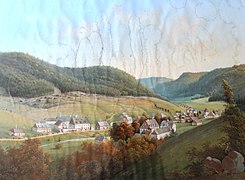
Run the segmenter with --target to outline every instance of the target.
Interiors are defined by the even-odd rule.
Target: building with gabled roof
[[[128,115],[127,116],[127,112],[126,114],[125,112],[121,114],[119,118],[119,120],[120,122],[125,121],[129,124],[131,124],[133,121],[132,117]]]
[[[153,130],[151,134],[151,138],[154,138],[158,140],[163,139],[169,136],[170,136],[171,132],[171,129],[169,127],[165,127],[163,128],[158,128]]]
[[[140,133],[144,132],[145,131],[153,132],[151,131],[160,127],[159,126],[159,125],[155,119],[150,119],[152,120],[147,120],[141,125],[140,129]]]
[[[70,124],[71,120],[72,122],[73,116],[60,116],[56,118],[57,120],[55,124],[54,125],[60,130],[64,131],[68,131],[72,128]]]
[[[74,118],[72,119],[71,119],[70,123],[70,127],[75,130],[78,131],[87,131],[91,129],[91,125],[88,121],[87,118],[82,119],[78,119]]]
[[[52,125],[42,122],[38,122],[40,123],[35,123],[33,127],[32,128],[33,131],[40,133],[48,133],[52,131]]]
[[[25,135],[25,133],[23,129],[14,128],[9,130],[9,135],[19,137],[24,137]]]
[[[108,122],[106,121],[98,121],[95,126],[95,130],[108,130],[109,128],[110,127]]]
[[[202,125],[202,121],[197,117],[193,117],[191,118],[192,120],[192,126],[197,126]]]

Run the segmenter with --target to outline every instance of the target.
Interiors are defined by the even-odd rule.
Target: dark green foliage
[[[230,143],[231,148],[243,154],[245,154],[245,143],[244,145],[245,139],[245,113],[240,111],[241,110],[237,107],[232,107],[228,109],[226,109],[224,117],[224,120],[228,122],[228,126],[227,124],[223,129],[223,131],[227,134],[228,138],[228,140]]]
[[[222,82],[222,86],[224,90],[224,98],[227,103],[227,108],[234,107],[235,103],[233,95],[233,92],[231,87],[226,80],[223,80]]]
[[[159,93],[159,94],[169,98],[184,97],[195,96],[193,95],[199,94],[207,96],[219,96],[215,98],[222,101],[222,98],[219,99],[223,93],[223,90],[221,85],[223,79],[230,83],[233,89],[235,100],[239,95],[240,99],[245,97],[245,64],[241,65],[236,65],[232,67],[228,68],[222,68],[216,69],[207,73],[200,73],[199,75],[193,76],[189,75],[189,76],[185,75],[186,78],[183,78],[184,73],[179,79],[159,85],[155,88],[155,92]],[[210,100],[214,100],[214,98]]]
[[[0,86],[5,89],[7,93],[13,96],[29,97],[38,96],[50,93],[52,93],[54,87],[60,88],[61,92],[80,91],[87,93],[100,94],[112,96],[123,96],[127,95],[132,96],[157,96],[155,93],[149,90],[138,82],[134,77],[118,69],[106,66],[100,66],[84,68],[64,68],[53,65],[26,54],[20,53],[0,53]]]
[[[224,120],[228,122],[228,125],[224,126],[223,131],[227,134],[228,140],[230,144],[231,148],[243,154],[245,154],[245,144],[244,146],[245,138],[245,113],[240,111],[240,110],[236,105],[235,107],[235,102],[233,96],[233,92],[231,86],[224,80],[223,79],[222,85],[224,89],[224,97],[227,103],[224,116]]]
[[[204,72],[199,72],[201,73],[183,73],[178,79],[173,81],[167,82],[161,84],[157,84],[155,88],[153,90],[161,95],[169,98],[180,97],[186,94],[186,95],[190,93],[186,90],[184,89],[187,89],[189,85],[197,81],[203,76],[207,73]]]
[[[216,145],[211,145],[210,141],[202,145],[202,148],[200,149],[193,148],[187,152],[188,160],[189,158],[189,163],[186,167],[186,172],[187,170],[186,176],[196,177],[197,176],[205,176],[212,175],[214,172],[212,170],[208,169],[204,166],[204,160],[208,157],[216,158],[217,159],[222,160],[225,156],[225,146],[223,142],[222,140],[221,143]]]

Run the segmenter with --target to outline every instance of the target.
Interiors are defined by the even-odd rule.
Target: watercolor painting
[[[245,0],[84,0],[1,0],[0,35],[0,180],[102,180],[113,179],[118,180],[155,179],[245,179],[245,34]]]

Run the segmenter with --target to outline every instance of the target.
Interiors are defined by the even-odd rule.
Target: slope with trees
[[[14,52],[10,53],[0,53],[0,78],[1,88],[5,89],[7,93],[13,96],[29,97],[38,96],[49,93],[52,93],[54,87],[59,88],[61,92],[78,91],[82,91],[88,93],[94,93],[115,96],[125,95],[134,96],[159,96],[139,83],[134,77],[121,70],[107,66],[100,66],[81,68],[63,68],[48,63],[27,54],[21,53]]]
[[[221,84],[223,79],[230,83],[233,88],[235,101],[245,97],[245,63],[240,65],[236,65],[232,67],[226,68],[221,68],[205,73],[200,73],[196,78],[185,76],[187,78],[183,78],[184,74],[181,75],[179,79],[159,85],[154,89],[154,91],[169,98],[184,97],[193,96],[199,94],[205,96],[211,96],[210,100],[223,100],[223,90]]]

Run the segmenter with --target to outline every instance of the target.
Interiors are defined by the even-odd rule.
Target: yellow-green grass
[[[46,146],[42,146],[42,148],[44,152],[49,154],[54,159],[55,159],[59,158],[64,157],[73,153],[77,151],[81,150],[81,145],[84,141],[73,141],[71,142],[65,142],[53,144]],[[56,149],[56,144],[60,144],[61,145],[59,149]],[[94,140],[86,140],[86,141],[90,141],[94,142]]]
[[[218,110],[223,111],[225,108],[225,102],[221,101],[210,102],[208,101],[208,97],[204,98],[202,98],[189,101],[187,101],[180,104],[190,106],[198,110],[202,111],[206,108],[208,108],[210,110]]]
[[[31,126],[32,128],[34,122],[31,120],[23,116],[16,114],[13,112],[2,110],[0,110],[0,137],[4,138],[9,136],[8,133],[9,129],[14,128],[16,128],[31,129]]]
[[[73,133],[55,134],[44,137],[34,137],[40,140],[41,144],[41,146],[45,152],[49,153],[54,157],[58,155],[62,155],[61,156],[70,154],[70,152],[74,152],[79,149],[81,144],[84,140],[77,140],[80,138],[85,138],[86,141],[94,141],[95,137],[96,137],[100,135],[106,136],[110,135],[108,130],[104,131],[97,131],[77,132]],[[16,140],[11,139],[7,140],[2,140],[0,141],[0,145],[5,149],[12,146],[13,147],[17,147],[22,144],[25,140],[24,139]],[[60,149],[54,149],[56,144],[58,144],[59,143],[63,144],[62,145]],[[67,140],[75,140],[70,142],[64,142]]]
[[[64,115],[78,115],[84,117],[84,116],[88,117],[91,123],[95,123],[97,121],[106,119],[110,121],[117,121],[116,117],[123,112],[125,112],[132,116],[136,117],[140,115],[145,112],[151,115],[161,112],[161,110],[153,108],[155,103],[157,106],[168,109],[170,113],[163,112],[169,115],[178,110],[184,110],[184,108],[163,100],[155,98],[147,98],[125,97],[111,97],[96,95],[87,95],[76,98],[68,98],[63,96],[58,98],[62,98],[63,103],[61,105],[48,108],[35,108],[25,105],[18,103],[12,103],[14,99],[7,97],[0,97],[0,107],[5,108],[30,119],[37,120],[42,120],[48,117],[55,117],[61,114]]]
[[[39,141],[40,139],[42,145],[48,144],[56,142],[63,141],[71,139],[86,138],[95,137],[101,135],[107,136],[109,135],[109,131],[88,131],[86,132],[81,132],[69,133],[59,134],[55,134],[51,136],[43,137],[39,138]]]
[[[4,149],[6,149],[12,147],[19,147],[23,142],[24,141],[12,140],[10,141],[0,141],[0,146]]]
[[[198,126],[194,126],[190,124],[192,123],[177,123],[177,135],[179,135],[192,129],[196,128]],[[214,120],[215,119],[209,119],[207,120],[205,119],[200,120],[202,121],[202,125],[204,125]]]
[[[185,132],[177,136],[168,139],[159,147],[154,155],[142,160],[127,168],[127,170],[120,173],[114,179],[164,179],[168,177],[171,172],[175,171],[184,170],[188,163],[187,151],[194,147],[200,149],[202,144],[206,142],[209,142],[213,144],[218,142],[220,138],[225,136],[221,129],[224,123],[222,119],[223,118],[219,118],[209,122],[208,123]]]

